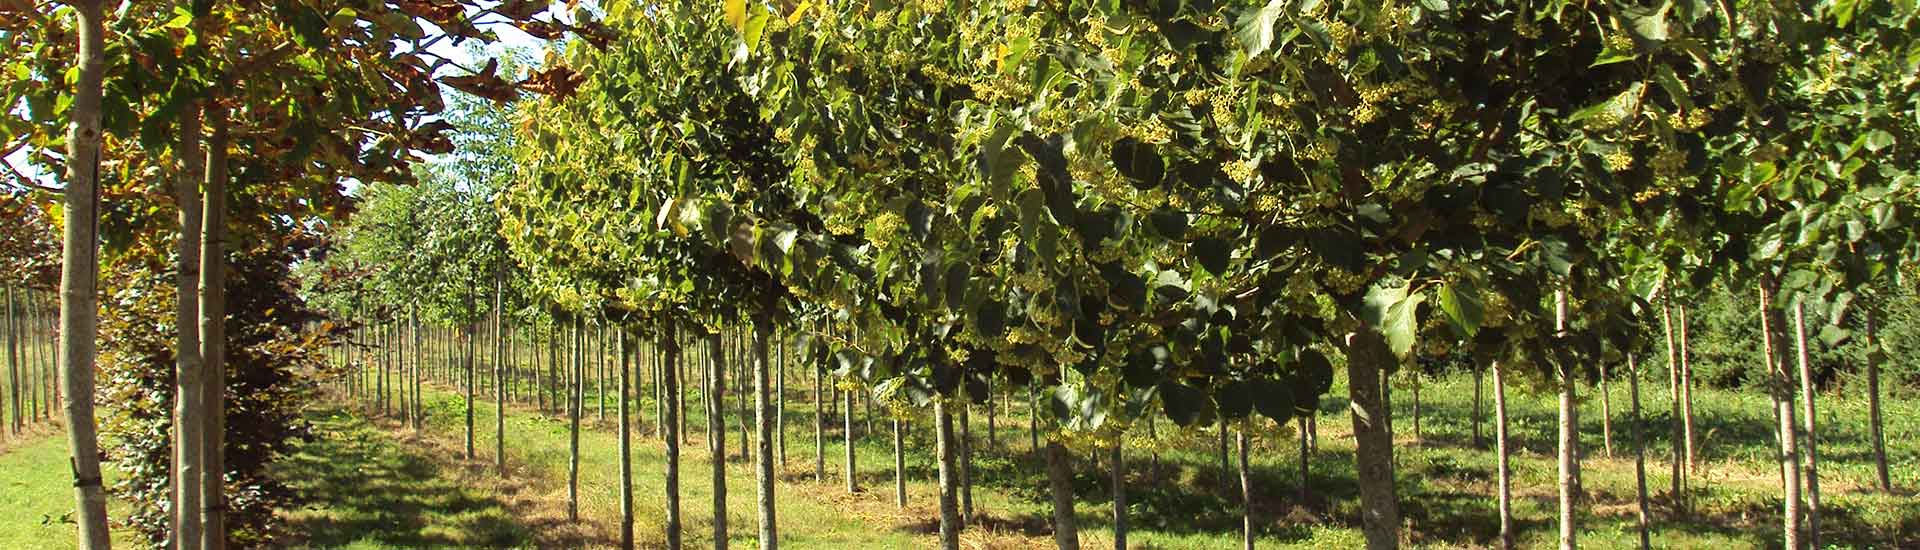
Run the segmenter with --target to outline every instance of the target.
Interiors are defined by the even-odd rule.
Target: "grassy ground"
[[[1772,421],[1764,395],[1714,390],[1695,391],[1703,454],[1686,496],[1692,508],[1682,515],[1669,492],[1666,387],[1648,380],[1642,399],[1655,546],[1674,548],[1765,548],[1779,545],[1778,471],[1770,463]],[[829,418],[825,483],[813,479],[813,416],[804,380],[793,379],[789,394],[788,459],[778,491],[783,544],[795,547],[926,547],[938,523],[929,425],[909,426],[907,467],[909,504],[904,510],[893,506],[891,446],[885,421],[875,423],[880,432],[859,440],[861,494],[844,494],[838,415]],[[1490,389],[1485,401],[1485,445],[1471,443],[1473,380],[1463,376],[1424,383],[1420,437],[1413,436],[1411,387],[1403,380],[1396,392],[1397,477],[1408,541],[1418,547],[1484,547],[1498,542]],[[1344,390],[1338,386],[1323,405],[1305,504],[1301,505],[1297,439],[1292,427],[1256,426],[1251,456],[1259,547],[1346,547],[1359,545],[1357,498]],[[1176,430],[1161,422],[1157,446],[1134,437],[1128,479],[1133,546],[1145,548],[1238,548],[1239,504],[1236,474],[1219,467],[1216,431]],[[1862,397],[1822,395],[1823,543],[1842,548],[1899,548],[1920,546],[1920,499],[1874,492]],[[987,443],[984,411],[974,411],[976,528],[965,534],[970,547],[1045,547],[1049,536],[1042,464],[1029,452],[1022,404],[1000,418],[999,447]],[[1599,395],[1583,387],[1584,485],[1590,496],[1580,510],[1581,542],[1592,547],[1629,547],[1636,543],[1633,469],[1625,381],[1610,387],[1614,454],[1604,452]],[[1553,546],[1557,540],[1553,394],[1510,387],[1518,539],[1524,547]],[[516,406],[508,416],[509,461],[564,501],[567,452],[566,421]],[[582,513],[603,537],[617,519],[617,443],[610,424],[595,424],[597,395],[586,397],[589,430],[582,436]],[[711,526],[710,478],[698,397],[688,397],[690,439],[682,454],[683,510],[689,544],[703,545]],[[640,427],[634,453],[640,541],[661,541],[663,453],[659,441],[644,436],[652,427],[653,406],[644,398],[634,406]],[[1075,468],[1085,546],[1110,546],[1110,469],[1081,455]],[[1920,452],[1907,443],[1920,437],[1920,401],[1888,401],[1886,414],[1896,487],[1920,487]],[[738,424],[730,424],[729,521],[733,542],[751,543],[756,521],[751,466],[740,458]],[[429,391],[430,436],[459,447],[465,411],[453,392]],[[480,461],[491,458],[493,408],[477,405]]]
[[[52,550],[71,548],[76,544],[77,527],[73,520],[76,503],[68,462],[69,450],[67,439],[51,426],[43,425],[0,448],[0,548],[30,548]],[[116,546],[127,547],[133,533],[116,528],[112,535]],[[114,517],[122,513],[119,501],[109,500],[109,514]],[[111,486],[118,473],[108,469],[104,474],[106,484]]]

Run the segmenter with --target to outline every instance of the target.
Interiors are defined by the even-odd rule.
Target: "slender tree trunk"
[[[97,432],[94,416],[94,380],[98,269],[97,250],[99,148],[102,139],[101,110],[104,69],[103,16],[100,0],[70,0],[75,16],[78,41],[76,60],[77,71],[67,143],[67,179],[64,191],[64,225],[61,290],[61,330],[64,353],[60,353],[72,468],[77,508],[78,548],[105,549],[110,547],[105,495],[102,489]]]
[[[1880,385],[1880,365],[1885,355],[1878,338],[1875,314],[1873,307],[1868,307],[1865,313],[1866,344],[1869,350],[1867,357],[1867,372],[1870,438],[1875,462],[1878,483],[1883,493],[1894,494],[1890,477],[1885,447]]]
[[[1771,277],[1763,277],[1760,283],[1760,310],[1765,361],[1768,368],[1781,448],[1777,460],[1782,473],[1783,491],[1783,524],[1784,546],[1789,549],[1802,548],[1800,526],[1801,508],[1800,481],[1793,401],[1788,377],[1785,371],[1784,362],[1777,357],[1771,320],[1773,282]]]
[[[992,448],[998,447],[996,416],[996,402],[993,383],[994,377],[990,372],[985,379],[987,399],[986,406],[989,447]]]
[[[1074,513],[1075,498],[1073,492],[1070,458],[1064,445],[1056,441],[1048,441],[1045,447],[1045,456],[1053,509],[1052,514],[1055,544],[1059,550],[1079,550],[1079,543],[1077,520]]]
[[[199,340],[201,199],[199,195],[200,180],[204,177],[204,159],[201,147],[201,114],[199,102],[187,104],[180,118],[180,139],[176,153],[180,171],[176,178],[175,198],[178,208],[179,235],[176,242],[177,262],[175,389],[173,419],[173,533],[170,542],[183,547],[201,540],[201,478],[205,470],[203,451],[205,433],[203,364]]]
[[[817,482],[825,482],[825,448],[826,404],[823,400],[823,387],[824,369],[819,365],[815,365],[810,360],[807,364],[813,368],[814,374],[812,392],[812,403],[815,410],[814,417],[815,439],[815,477]]]
[[[584,410],[585,362],[585,353],[587,349],[585,325],[583,319],[576,319],[573,329],[573,348],[570,358],[571,364],[569,398],[569,424],[570,442],[568,496],[569,521],[578,521],[580,457],[580,441],[581,422]]]
[[[854,393],[849,390],[845,392],[845,407],[843,411],[843,435],[845,446],[845,463],[844,474],[846,491],[850,494],[858,492],[857,476],[856,451],[854,437]]]
[[[682,548],[682,524],[680,491],[680,448],[682,440],[684,402],[680,385],[680,343],[672,321],[666,321],[660,347],[664,352],[664,364],[661,369],[664,409],[664,416],[661,423],[665,456],[665,493],[666,507],[664,528],[669,550],[678,550]]]
[[[1473,371],[1474,385],[1474,391],[1471,417],[1472,435],[1472,446],[1477,449],[1483,447],[1484,441],[1482,428],[1483,408],[1483,401],[1484,371],[1476,367]]]
[[[1253,550],[1255,538],[1252,505],[1253,492],[1248,453],[1249,449],[1249,439],[1244,428],[1238,432],[1237,443],[1239,460],[1238,469],[1242,501],[1242,528],[1243,550]]]
[[[779,344],[778,352],[777,379],[775,383],[776,403],[776,434],[778,441],[778,456],[782,471],[786,470],[787,460],[787,424],[785,420],[786,402],[786,388],[785,383],[787,368],[787,335],[779,334],[776,328],[775,338]]]
[[[200,498],[203,511],[201,550],[220,550],[226,547],[225,449],[226,331],[226,233],[229,132],[226,109],[211,103],[206,109],[206,121],[211,130],[207,151],[201,238],[201,295],[200,314],[201,354],[204,367],[202,404],[206,418],[202,441],[205,466],[201,477],[202,493]]]
[[[1113,504],[1114,540],[1116,550],[1127,550],[1128,514],[1125,486],[1126,470],[1124,458],[1124,438],[1117,440],[1112,450],[1111,461],[1111,468]]]
[[[1670,494],[1675,514],[1681,513],[1684,509],[1684,492],[1685,478],[1688,472],[1687,445],[1681,442],[1687,437],[1681,417],[1682,407],[1680,384],[1682,371],[1675,339],[1675,327],[1671,310],[1670,294],[1662,297],[1661,310],[1667,353],[1667,364],[1669,377],[1670,413],[1671,421]]]
[[[1634,354],[1627,354],[1631,415],[1628,422],[1631,440],[1635,454],[1637,520],[1640,548],[1646,550],[1650,548],[1649,507],[1646,473],[1646,456],[1641,424],[1640,388],[1639,384],[1640,370]]]
[[[894,468],[896,507],[903,509],[907,506],[907,499],[905,475],[904,446],[904,440],[902,422],[898,417],[892,420],[893,426]]]
[[[631,360],[638,351],[628,344],[627,329],[623,327],[615,331],[616,349],[618,356],[618,387],[617,410],[619,426],[620,478],[621,536],[620,545],[623,550],[631,550],[635,547],[634,534],[635,521],[631,448],[632,444],[632,422],[630,416],[630,383],[632,370],[639,365]]]
[[[950,400],[957,396],[941,396],[934,400],[938,460],[940,525],[939,530],[941,550],[958,550],[960,533],[964,526],[961,519],[958,502],[959,469],[957,462],[957,448]]]
[[[464,386],[465,396],[465,458],[470,461],[475,458],[475,412],[474,408],[475,386],[475,344],[477,328],[471,317],[476,311],[474,304],[475,297],[474,282],[470,275],[467,282],[466,311],[468,318],[463,329],[466,347],[464,360],[465,380]]]
[[[1578,528],[1575,506],[1580,489],[1577,482],[1579,465],[1576,382],[1573,364],[1559,365],[1559,437],[1558,452],[1560,549],[1573,550],[1578,547],[1576,540]],[[1556,290],[1555,295],[1555,332],[1564,336],[1567,330],[1567,294],[1565,290]]]
[[[1512,474],[1510,464],[1511,453],[1508,428],[1509,424],[1505,395],[1504,373],[1497,359],[1492,364],[1493,392],[1495,416],[1495,433],[1497,452],[1498,489],[1497,504],[1500,528],[1500,547],[1504,550],[1511,550],[1515,543],[1515,535],[1512,522],[1511,495],[1511,486]]]
[[[726,426],[723,416],[725,412],[725,355],[722,335],[717,332],[710,332],[705,335],[707,342],[706,352],[708,364],[708,393],[704,399],[707,406],[708,429],[711,435],[709,442],[710,460],[712,471],[713,521],[713,546],[718,550],[724,550],[728,544],[728,537],[726,497]]]
[[[1613,454],[1610,394],[1608,387],[1608,373],[1606,364],[1603,360],[1597,365],[1600,371],[1598,381],[1598,390],[1601,396],[1603,439],[1603,452],[1605,457],[1612,458]]]
[[[1385,406],[1381,372],[1395,360],[1379,333],[1363,327],[1359,332],[1349,335],[1347,345],[1351,416],[1356,443],[1355,464],[1361,492],[1361,509],[1362,529],[1369,550],[1389,550],[1398,548],[1400,521],[1394,478],[1392,437],[1386,422],[1389,413]]]
[[[1420,373],[1416,370],[1409,374],[1412,381],[1412,403],[1413,441],[1415,446],[1419,447],[1423,445],[1421,396],[1421,380]]]
[[[1703,451],[1695,427],[1692,393],[1692,373],[1690,365],[1690,349],[1688,335],[1688,325],[1687,308],[1681,307],[1679,311],[1679,358],[1681,382],[1681,395],[1683,427],[1686,451],[1685,453],[1689,472],[1697,471],[1699,467],[1699,455]]]
[[[418,320],[417,305],[410,303],[409,312],[409,322],[411,335],[413,343],[411,351],[413,358],[410,376],[412,397],[415,404],[415,408],[410,418],[411,425],[416,431],[422,427],[425,415],[422,397],[423,374],[422,369],[422,335],[421,326]]]
[[[6,375],[8,375],[8,393],[13,399],[13,420],[10,424],[13,428],[13,435],[18,435],[21,428],[21,419],[19,419],[19,308],[15,308],[12,286],[6,289]]]
[[[973,461],[970,411],[971,405],[970,398],[963,390],[956,395],[960,398],[958,439],[960,495],[960,518],[962,527],[973,522],[973,508],[972,473]]]
[[[1029,382],[1029,389],[1028,413],[1029,419],[1030,453],[1037,453],[1039,449],[1038,418],[1039,417],[1038,402],[1038,391],[1035,382]]]
[[[770,356],[771,341],[774,337],[775,327],[765,310],[754,317],[754,351],[755,419],[757,433],[755,460],[757,465],[759,517],[759,541],[761,550],[772,550],[778,548],[774,462],[776,458],[774,452],[775,424],[777,411],[773,409],[770,394],[775,384],[772,378],[772,363]],[[770,309],[774,306],[770,303],[763,307]]]
[[[1309,506],[1310,468],[1311,462],[1308,444],[1308,436],[1305,427],[1305,418],[1298,419],[1300,428],[1297,435],[1298,443],[1298,465],[1299,481],[1297,495],[1297,506],[1304,509]]]
[[[1231,456],[1229,449],[1229,432],[1226,419],[1220,418],[1217,425],[1217,446],[1216,453],[1220,468],[1220,477],[1224,489],[1231,489],[1232,483],[1228,477],[1232,471]]]
[[[504,277],[500,270],[496,267],[493,310],[493,332],[495,353],[493,360],[496,400],[496,449],[495,464],[497,472],[504,478],[507,474],[505,451],[504,412],[507,405],[506,396],[506,355],[503,305]]]
[[[1817,390],[1813,380],[1805,328],[1804,300],[1796,300],[1793,305],[1796,354],[1803,408],[1801,412],[1805,434],[1805,474],[1807,497],[1807,528],[1806,537],[1809,548],[1821,548],[1820,524],[1821,500],[1819,484],[1817,408],[1816,404]]]

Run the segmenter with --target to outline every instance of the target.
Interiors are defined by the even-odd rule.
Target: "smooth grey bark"
[[[893,425],[893,448],[895,492],[896,507],[904,509],[907,504],[907,499],[905,475],[904,446],[904,439],[901,419],[895,417],[892,421]]]
[[[413,356],[410,372],[412,399],[415,405],[409,420],[413,429],[418,430],[422,427],[425,414],[422,398],[423,369],[422,364],[422,329],[418,319],[417,304],[409,304],[409,322],[412,341],[411,351]]]
[[[1810,548],[1820,548],[1820,519],[1821,505],[1818,464],[1817,390],[1812,377],[1805,326],[1804,300],[1795,300],[1793,306],[1795,347],[1803,409],[1801,414],[1805,431],[1805,478],[1807,498],[1806,509],[1807,523],[1806,540]]]
[[[710,464],[712,471],[713,548],[725,550],[728,544],[728,530],[726,508],[726,428],[723,416],[725,412],[725,355],[722,336],[717,332],[708,332],[705,336],[707,345],[706,350],[708,386],[705,398],[709,435]]]
[[[463,358],[465,375],[464,387],[465,407],[465,458],[470,461],[475,458],[475,412],[474,408],[475,386],[475,344],[477,328],[470,317],[462,330],[465,336],[466,352]],[[474,305],[474,283],[470,274],[467,281],[467,292],[465,297],[466,313],[470,316],[476,312]]]
[[[1421,380],[1419,371],[1415,370],[1409,373],[1412,380],[1412,406],[1413,442],[1415,447],[1423,446],[1422,423]]]
[[[971,406],[970,397],[963,391],[956,393],[960,399],[958,419],[960,424],[957,432],[959,444],[958,450],[959,474],[960,519],[962,527],[972,523],[974,514],[973,507],[973,492],[972,477],[973,461],[970,412]]]
[[[775,339],[779,342],[778,352],[777,379],[775,383],[775,393],[777,397],[775,406],[777,427],[775,431],[778,441],[778,458],[783,470],[787,463],[787,447],[786,442],[787,424],[785,420],[786,385],[787,357],[787,335],[778,334],[776,329]]]
[[[1298,507],[1305,508],[1309,504],[1310,470],[1311,461],[1308,444],[1308,436],[1305,427],[1305,418],[1297,419],[1300,428],[1297,435],[1298,445],[1298,464],[1299,482],[1297,492]]]
[[[1073,494],[1071,464],[1067,449],[1058,441],[1048,441],[1045,447],[1045,457],[1052,504],[1052,518],[1056,547],[1060,550],[1079,550],[1077,519],[1074,514],[1075,499]]]
[[[78,548],[105,549],[110,547],[105,495],[101,481],[97,429],[94,417],[94,401],[98,292],[97,223],[99,155],[102,137],[101,112],[104,70],[104,27],[101,0],[71,0],[78,40],[75,63],[77,70],[67,142],[61,294],[61,343],[65,349],[59,356],[62,385],[66,390],[65,410],[77,509]]]
[[[843,411],[843,431],[845,459],[845,467],[843,473],[845,480],[845,488],[848,494],[852,494],[858,492],[857,478],[856,449],[854,439],[854,418],[855,398],[852,390],[844,391],[845,407]]]
[[[202,440],[205,468],[201,476],[202,534],[200,547],[204,550],[219,550],[226,546],[225,450],[226,326],[225,250],[227,205],[229,132],[226,109],[210,102],[205,111],[206,123],[211,131],[207,144],[207,156],[202,205],[200,311],[201,354],[204,367],[202,404],[206,417]]]
[[[1867,372],[1870,438],[1874,457],[1878,484],[1882,492],[1889,494],[1894,492],[1890,477],[1886,455],[1880,385],[1880,365],[1885,356],[1878,338],[1875,314],[1873,306],[1869,306],[1865,313],[1865,336],[1868,349],[1867,362]]]
[[[493,308],[493,331],[494,349],[493,366],[496,403],[496,449],[495,464],[497,472],[504,478],[507,474],[505,455],[504,411],[507,405],[506,396],[506,355],[503,305],[504,281],[502,273],[496,268]]]
[[[1242,501],[1242,530],[1243,550],[1253,550],[1255,537],[1252,504],[1253,492],[1248,453],[1249,449],[1249,439],[1244,428],[1237,432],[1238,472]]]
[[[6,339],[9,383],[12,417],[10,424],[13,434],[18,435],[22,428],[20,397],[21,393],[20,386],[19,364],[21,360],[19,345],[19,321],[14,287],[7,287],[6,292]]]
[[[1392,437],[1388,427],[1381,374],[1395,360],[1381,335],[1372,329],[1364,328],[1349,335],[1346,343],[1351,417],[1356,444],[1355,462],[1361,494],[1362,529],[1369,550],[1390,550],[1398,548],[1400,521],[1394,478]]]
[[[1484,445],[1483,430],[1482,432],[1483,402],[1484,370],[1476,367],[1473,371],[1474,391],[1471,417],[1472,439],[1472,446],[1477,449]]]
[[[940,523],[939,528],[940,546],[941,550],[959,550],[959,534],[964,528],[960,515],[957,494],[960,474],[957,462],[957,446],[950,400],[956,396],[942,396],[934,400],[938,462],[938,471]]]
[[[666,504],[664,528],[668,550],[679,550],[682,546],[682,524],[680,491],[680,448],[682,441],[684,402],[680,385],[680,345],[673,322],[667,321],[660,346],[665,355],[661,371],[664,411],[661,426],[663,433],[662,439],[665,453],[665,471],[664,488]]]
[[[1127,550],[1128,516],[1125,486],[1126,469],[1124,457],[1124,438],[1116,442],[1112,450],[1111,459],[1111,476],[1113,504],[1114,540],[1116,550]]]
[[[1558,467],[1560,548],[1564,550],[1576,550],[1578,526],[1576,512],[1579,473],[1577,409],[1577,388],[1573,364],[1559,365]],[[1563,289],[1555,290],[1555,333],[1564,336],[1567,330],[1567,292]]]
[[[1641,417],[1640,388],[1639,384],[1640,370],[1635,356],[1629,352],[1627,358],[1629,371],[1628,378],[1630,388],[1630,417],[1628,423],[1631,441],[1635,454],[1637,521],[1640,549],[1645,550],[1650,549],[1650,531],[1649,502],[1646,475],[1646,455],[1641,426]]]
[[[1792,549],[1802,548],[1800,527],[1801,507],[1800,480],[1793,400],[1783,361],[1777,358],[1771,317],[1773,282],[1771,277],[1763,277],[1759,286],[1759,309],[1762,330],[1764,355],[1770,378],[1770,392],[1778,424],[1777,431],[1781,448],[1777,456],[1783,487],[1783,536],[1785,548]]]
[[[570,521],[578,521],[580,454],[580,441],[581,421],[584,409],[585,363],[584,355],[587,348],[584,319],[576,319],[573,329],[573,348],[570,357],[571,366],[568,409],[570,442],[568,492],[568,512]]]
[[[824,369],[817,365],[808,364],[813,368],[814,374],[812,392],[812,401],[815,411],[814,417],[815,439],[815,478],[817,482],[825,482],[825,448],[826,404],[823,400]]]
[[[1675,327],[1670,305],[1671,299],[1663,296],[1661,306],[1664,336],[1666,344],[1669,386],[1671,429],[1670,484],[1669,495],[1676,513],[1684,510],[1684,489],[1686,476],[1689,472],[1685,444],[1681,443],[1686,436],[1681,418],[1682,404],[1680,385],[1682,370],[1675,338]]]
[[[1612,458],[1613,453],[1612,429],[1610,395],[1608,388],[1608,370],[1605,362],[1601,361],[1598,365],[1599,371],[1598,388],[1601,398],[1603,438],[1603,452],[1605,457]]]
[[[1691,390],[1693,383],[1690,361],[1687,308],[1683,306],[1679,308],[1679,337],[1680,390],[1682,419],[1685,454],[1689,475],[1699,469],[1699,457],[1704,451],[1696,429]]]
[[[630,381],[632,369],[638,365],[631,360],[638,351],[628,344],[627,331],[624,327],[614,332],[617,343],[615,347],[618,354],[618,390],[617,407],[619,440],[621,530],[620,547],[624,550],[632,550],[634,546],[634,502],[631,448],[632,444],[632,424],[630,414]]]
[[[1494,431],[1496,437],[1498,485],[1497,506],[1500,528],[1500,547],[1504,550],[1514,549],[1515,537],[1511,504],[1511,485],[1512,475],[1510,463],[1510,450],[1508,410],[1506,406],[1504,376],[1500,363],[1496,360],[1491,364],[1495,415]]]
[[[170,542],[182,548],[201,539],[201,477],[205,471],[204,454],[205,447],[204,374],[199,330],[201,201],[199,189],[205,167],[201,144],[201,111],[199,102],[189,102],[181,113],[178,146],[175,153],[179,171],[175,178],[175,198],[178,211],[179,234],[176,243],[176,288],[175,387],[173,412],[172,527]]]
[[[755,418],[757,435],[755,461],[757,468],[759,519],[759,543],[762,550],[775,550],[778,546],[774,462],[775,411],[769,398],[775,382],[771,379],[772,364],[769,354],[774,331],[772,320],[763,312],[753,317],[754,331],[753,352],[754,356]]]

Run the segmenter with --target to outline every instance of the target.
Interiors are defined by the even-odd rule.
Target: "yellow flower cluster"
[[[1632,52],[1635,48],[1635,43],[1632,37],[1623,32],[1616,32],[1605,36],[1603,45],[1606,50],[1616,52]]]
[[[1353,107],[1348,114],[1353,125],[1364,125],[1373,122],[1379,118],[1380,110],[1370,103],[1363,103]]]
[[[898,236],[900,229],[904,227],[904,219],[899,215],[892,212],[883,212],[868,222],[866,236],[869,241],[876,246],[882,248],[889,248]]]
[[[1606,167],[1609,171],[1617,173],[1627,171],[1632,169],[1634,165],[1634,158],[1632,154],[1623,148],[1606,153],[1603,157]]]
[[[1223,169],[1230,178],[1236,181],[1245,183],[1254,181],[1257,171],[1258,166],[1252,159],[1240,159],[1225,163]]]
[[[1340,145],[1333,138],[1322,137],[1316,139],[1310,144],[1300,150],[1299,154],[1300,158],[1313,161],[1322,161],[1334,158],[1337,154]]]
[[[1148,144],[1164,144],[1171,141],[1172,134],[1171,129],[1156,117],[1150,117],[1134,125],[1129,126],[1124,129],[1123,133]]]
[[[1702,109],[1696,109],[1686,112],[1676,112],[1668,114],[1668,122],[1676,131],[1691,132],[1703,127],[1712,122],[1714,116],[1710,110]]]
[[[1279,210],[1283,205],[1279,193],[1263,193],[1254,199],[1254,207],[1256,211],[1263,212],[1274,212]]]
[[[1330,267],[1323,273],[1323,281],[1328,288],[1338,294],[1353,294],[1366,286],[1369,282],[1365,276],[1339,267]]]

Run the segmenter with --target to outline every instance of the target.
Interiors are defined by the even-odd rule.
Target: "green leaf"
[[[1394,354],[1404,360],[1410,356],[1417,336],[1417,309],[1426,297],[1422,294],[1410,294],[1410,283],[1395,285],[1387,284],[1383,281],[1372,286],[1365,297],[1362,318],[1375,330],[1381,333]]]
[[[1274,26],[1285,7],[1285,0],[1270,0],[1265,6],[1244,11],[1236,25],[1236,34],[1244,51],[1249,58],[1257,56],[1270,48],[1274,40]]]
[[[1241,381],[1232,381],[1216,388],[1215,397],[1221,417],[1232,419],[1245,418],[1252,411],[1254,396],[1253,388],[1249,383]]]
[[[743,35],[747,32],[746,0],[723,0],[722,4],[724,20],[739,33]]]
[[[1464,339],[1470,339],[1478,333],[1484,316],[1484,311],[1477,286],[1469,279],[1464,279],[1440,286],[1437,291],[1440,307],[1458,336]]]
[[[1129,137],[1120,140],[1114,144],[1110,153],[1111,160],[1119,173],[1133,181],[1133,187],[1142,190],[1147,190],[1158,186],[1165,180],[1166,174],[1165,161],[1152,146],[1133,138]]]
[[[1215,276],[1220,276],[1225,273],[1230,259],[1230,248],[1227,242],[1219,238],[1207,237],[1195,241],[1190,246],[1190,252],[1195,255],[1202,267]]]
[[[1259,413],[1283,424],[1296,417],[1296,396],[1291,387],[1273,380],[1259,379],[1251,382],[1253,390],[1253,406]]]
[[[1183,239],[1188,228],[1188,215],[1179,211],[1164,207],[1153,212],[1149,215],[1149,221],[1159,234],[1169,240],[1179,240]]]
[[[1192,425],[1206,406],[1206,394],[1197,388],[1170,381],[1163,381],[1158,386],[1163,407],[1169,418],[1176,424],[1183,427]]]
[[[1305,388],[1315,395],[1322,395],[1328,393],[1332,387],[1334,376],[1333,368],[1329,359],[1317,349],[1307,348],[1300,353],[1297,375],[1306,384]]]

